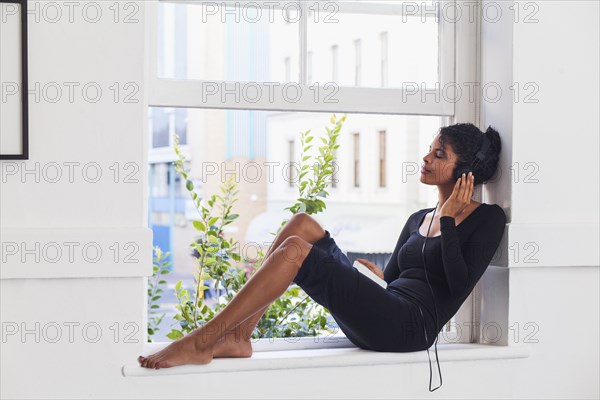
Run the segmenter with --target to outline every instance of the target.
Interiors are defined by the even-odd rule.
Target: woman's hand
[[[364,265],[368,268],[379,277],[379,278],[384,279],[384,274],[382,270],[376,265],[365,259],[359,258],[357,258],[357,261]]]
[[[467,176],[463,175],[455,184],[452,194],[443,205],[440,211],[440,216],[450,216],[454,218],[461,214],[470,203],[472,197],[474,184],[474,177],[471,172]]]

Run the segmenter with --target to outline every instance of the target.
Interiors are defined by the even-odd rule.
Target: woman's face
[[[433,185],[454,184],[453,172],[458,158],[454,152],[450,144],[446,143],[443,148],[439,140],[440,137],[439,132],[434,138],[427,153],[423,158],[424,162],[422,166],[420,178],[421,182]]]

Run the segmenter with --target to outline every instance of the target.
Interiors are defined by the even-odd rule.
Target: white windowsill
[[[339,338],[327,348],[302,348],[314,346],[314,338],[306,337],[294,343],[281,339],[260,339],[252,343],[254,351],[250,358],[217,358],[204,365],[187,365],[156,370],[141,367],[137,361],[122,366],[122,376],[127,377],[146,377],[172,375],[242,372],[245,371],[272,370],[307,368],[321,368],[378,365],[430,362],[426,351],[403,353],[368,351],[356,347],[345,338]],[[449,343],[438,343],[437,347],[440,363],[444,361],[459,361],[528,358],[531,352],[530,345],[497,346],[493,345]],[[150,355],[165,347],[170,343],[147,343],[141,355]],[[435,349],[433,345],[429,350],[430,357],[435,363]],[[280,350],[281,346],[287,346],[288,350]]]

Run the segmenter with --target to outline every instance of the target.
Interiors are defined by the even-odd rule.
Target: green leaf
[[[218,236],[223,227],[233,222],[240,215],[231,213],[239,191],[234,179],[229,179],[220,186],[222,196],[215,194],[205,196],[209,200],[204,203],[199,195],[190,189],[190,194],[204,229],[196,223],[194,227],[205,234],[194,238],[194,243],[188,247],[199,250],[202,260],[194,260],[194,264],[198,269],[194,277],[197,281],[192,291],[210,289],[201,282],[214,280],[216,288],[221,281],[224,289],[219,294],[226,300],[208,307],[199,293],[193,293],[194,297],[190,301],[191,292],[182,288],[181,280],[176,292],[178,302],[173,305],[178,312],[171,318],[175,321],[181,321],[180,326],[171,331],[167,337],[177,340],[197,326],[207,322],[227,305],[248,280],[245,267],[249,263],[254,267],[250,276],[258,270],[265,257],[261,250],[259,260],[252,262],[234,251],[237,242]],[[346,116],[337,121],[335,113],[329,117],[333,126],[324,128],[329,135],[310,135],[310,130],[300,132],[303,151],[299,181],[297,183],[299,197],[297,201],[284,209],[294,214],[302,211],[311,214],[323,211],[326,207],[324,200],[328,195],[326,178],[333,173],[332,161],[334,150],[340,147],[336,141]],[[273,302],[257,325],[258,331],[252,334],[252,338],[265,337],[311,336],[320,333],[325,327],[328,310],[315,303],[297,285],[285,290],[285,294]],[[189,181],[185,158],[176,146],[175,150],[180,160],[173,162],[177,171],[187,185]],[[164,279],[158,283],[148,282],[148,291],[149,299],[156,298],[162,290],[155,286],[167,283]],[[152,265],[159,266],[163,259],[158,247]],[[149,322],[149,327],[155,330],[159,322],[158,317],[153,317]],[[323,146],[313,146],[311,143],[315,137],[320,138]],[[220,206],[219,218],[211,215],[215,206]],[[308,151],[313,147],[317,147],[318,152],[316,156],[309,155]],[[159,313],[157,304],[152,304],[150,314]],[[163,272],[153,267],[154,275],[172,272],[167,269]],[[273,234],[277,234],[285,224],[284,220]],[[224,222],[216,229],[210,229],[218,224],[222,216]],[[207,240],[200,245],[196,242],[199,238]],[[164,267],[173,263],[164,261]]]
[[[205,280],[209,280],[212,279],[211,275],[208,273],[203,271],[201,275],[201,279]]]
[[[203,222],[198,220],[194,220],[193,222],[193,226],[199,231],[204,232],[206,231],[206,227]]]
[[[172,330],[169,334],[165,335],[169,338],[173,340],[177,340],[185,336],[183,334],[181,331],[177,330]]]
[[[193,182],[191,180],[187,180],[186,183],[186,188],[188,191],[192,191],[194,187]]]

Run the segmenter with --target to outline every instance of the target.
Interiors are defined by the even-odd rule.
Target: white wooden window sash
[[[253,3],[276,9],[283,8],[286,3],[296,3],[302,10],[299,26],[300,71],[299,82],[287,84],[298,86],[302,94],[301,98],[295,102],[286,101],[282,91],[286,84],[282,82],[242,82],[213,80],[173,79],[158,78],[157,35],[156,25],[158,0],[149,0],[147,4],[147,17],[149,32],[148,50],[150,59],[148,73],[149,105],[163,107],[186,107],[211,109],[265,110],[269,111],[359,113],[418,115],[434,115],[451,117],[455,115],[455,103],[450,96],[437,95],[432,92],[443,93],[444,86],[455,82],[455,23],[446,18],[437,17],[439,22],[439,87],[425,89],[419,81],[407,88],[383,88],[338,86],[331,83],[317,86],[307,84],[307,49],[308,7],[316,8],[315,4],[324,7],[328,4],[334,3],[338,5],[339,12],[350,12],[370,14],[397,15],[401,19],[406,12],[402,6],[393,4],[373,4],[338,1],[317,2],[280,1],[272,2],[275,6],[259,1]],[[229,101],[233,96],[227,97],[204,95],[214,87],[234,90],[249,85],[260,88],[262,94],[257,101],[241,97],[235,101]],[[433,7],[424,8],[419,5],[419,12],[407,14],[406,18],[420,18],[421,13],[426,18],[436,18],[432,11]],[[211,1],[183,0],[159,0],[166,3],[198,4]],[[219,0],[217,4],[234,6],[240,1]],[[438,11],[442,9],[444,3],[454,2],[456,0],[440,0]]]

